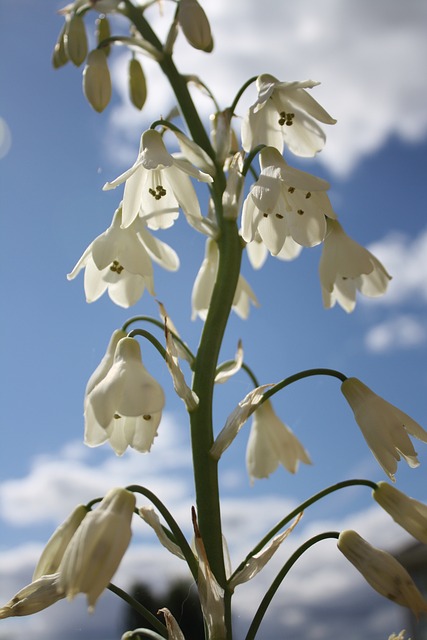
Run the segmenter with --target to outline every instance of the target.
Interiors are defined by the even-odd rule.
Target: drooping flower
[[[0,608],[0,619],[16,616],[22,616],[31,615],[40,611],[50,606],[64,597],[64,594],[58,591],[59,581],[59,573],[49,575],[44,575],[32,582],[17,593],[10,601]]]
[[[103,233],[98,236],[87,248],[67,278],[72,281],[84,267],[84,285],[86,300],[90,303],[99,299],[107,290],[112,301],[119,306],[126,308],[138,302],[146,287],[151,295],[155,295],[153,274],[152,259],[167,270],[176,270],[179,266],[179,259],[175,251],[165,243],[154,237],[147,230],[143,221],[139,219],[135,220],[133,224],[125,229],[121,227],[122,212],[120,207],[115,212],[111,226]]]
[[[83,505],[78,505],[69,516],[55,531],[47,543],[38,562],[33,575],[33,582],[43,576],[50,575],[57,573],[65,551],[73,536],[84,518],[88,512],[87,508]]]
[[[413,536],[421,542],[427,545],[427,505],[409,497],[388,483],[383,482],[379,482],[376,489],[373,492],[373,496],[377,503],[401,526]]]
[[[427,613],[427,603],[415,585],[412,579],[404,567],[392,556],[388,553],[372,546],[353,530],[346,530],[340,534],[337,545],[339,549],[343,554],[356,568],[376,591],[385,597],[412,610],[417,617],[419,613]]]
[[[274,411],[271,403],[268,399],[256,409],[253,415],[253,421],[246,452],[246,463],[251,482],[255,479],[266,478],[281,464],[291,473],[296,473],[300,461],[306,464],[312,463],[305,449],[289,427],[280,420]]]
[[[246,248],[249,260],[253,268],[257,270],[263,266],[268,256],[269,252],[267,247],[260,236],[257,230],[253,240],[246,244]],[[286,261],[292,260],[298,257],[301,252],[303,247],[299,244],[295,242],[291,236],[287,236],[281,250],[273,257]]]
[[[244,240],[249,243],[259,236],[273,256],[280,253],[289,237],[302,246],[310,247],[321,243],[325,237],[327,228],[326,218],[336,218],[326,193],[329,185],[326,181],[299,170],[290,167],[274,147],[263,148],[260,154],[261,174],[248,195],[243,205],[241,234]]]
[[[101,364],[91,378],[88,384],[85,400],[85,443],[91,446],[98,446],[108,439],[117,455],[122,455],[129,446],[143,453],[147,452],[151,449],[161,418],[164,401],[164,394],[160,385],[147,371],[142,363],[139,344],[134,338],[123,338],[118,340],[115,347],[113,360],[111,362],[111,353],[117,338],[113,335],[108,351]]]
[[[327,232],[324,242],[319,267],[320,283],[321,281],[323,303],[326,308],[332,308],[337,301],[345,311],[350,312],[355,308],[357,290],[369,297],[376,297],[385,294],[391,277],[377,258],[347,235],[337,220],[327,219]]]
[[[193,321],[198,315],[202,320],[206,319],[218,271],[219,255],[218,247],[216,242],[209,237],[206,242],[205,256],[194,283],[192,293],[192,317]],[[245,279],[240,275],[238,281],[233,301],[232,308],[239,317],[246,319],[249,313],[250,302],[258,307],[258,302],[254,293]]]
[[[393,482],[395,481],[394,475],[397,469],[397,462],[403,457],[410,467],[417,467],[419,463],[416,452],[410,439],[409,434],[422,441],[427,443],[427,432],[414,420],[405,413],[376,394],[357,378],[348,378],[341,384],[341,390],[354,413],[355,418],[369,447],[380,465]]]
[[[64,554],[59,570],[59,590],[71,601],[79,592],[87,595],[89,610],[93,610],[97,600],[109,583],[116,571],[129,544],[131,537],[131,522],[136,502],[134,494],[122,488],[116,488],[109,491],[97,507],[86,516],[73,537]]]
[[[106,183],[103,188],[107,190],[112,189],[125,182],[123,201],[123,211],[122,226],[129,227],[138,215],[145,219],[150,229],[165,228],[171,226],[178,215],[179,205],[191,224],[193,218],[197,219],[201,218],[199,202],[191,182],[190,176],[202,182],[212,182],[211,176],[197,169],[186,160],[182,158],[175,158],[168,152],[158,131],[150,129],[142,134],[140,144],[139,154],[133,166],[111,182]]]
[[[326,139],[323,131],[317,123],[332,124],[337,123],[305,89],[310,89],[320,83],[309,80],[302,82],[281,82],[269,74],[263,74],[257,78],[258,99],[250,108],[242,124],[242,145],[246,153],[260,144],[275,147],[281,154],[285,143],[296,156],[311,157],[323,148]]]

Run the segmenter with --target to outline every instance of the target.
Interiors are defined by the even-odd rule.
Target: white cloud
[[[384,263],[385,267],[393,277],[386,295],[374,300],[378,303],[388,305],[397,305],[411,300],[423,305],[427,304],[427,228],[416,237],[412,239],[402,233],[392,232],[380,241],[369,246],[369,250]]]
[[[402,315],[377,325],[370,330],[365,337],[365,344],[369,350],[377,353],[399,349],[413,348],[425,342],[427,337],[425,325],[415,318],[407,315]]]
[[[315,0],[289,3],[266,0],[261,3],[249,3],[245,0],[218,0],[206,7],[215,37],[215,52],[210,55],[191,50],[180,33],[176,45],[178,67],[185,73],[200,75],[214,93],[223,107],[229,105],[238,88],[251,76],[268,72],[284,80],[313,78],[323,83],[312,93],[338,120],[338,126],[327,127],[328,143],[320,158],[335,172],[345,174],[366,154],[374,152],[393,134],[408,140],[418,140],[427,133],[427,113],[424,107],[427,100],[427,82],[422,63],[427,58],[427,40],[425,36],[427,5],[421,2],[402,3],[397,0],[361,0],[356,3],[328,0],[320,3]],[[130,140],[134,140],[131,157],[135,156],[139,134],[144,126],[169,110],[168,90],[161,72],[151,61],[143,62],[148,80],[149,99],[141,116],[130,106],[125,97],[127,93],[124,63],[125,57],[113,66],[114,82],[119,85],[120,105],[111,110],[111,126],[115,133],[114,153],[118,162],[128,163]],[[156,29],[161,23],[156,6],[151,14]],[[204,98],[202,109],[205,115],[212,106]],[[250,89],[246,102],[254,100],[254,92]],[[236,109],[243,116],[245,102]],[[161,26],[164,30],[168,23],[165,17]]]

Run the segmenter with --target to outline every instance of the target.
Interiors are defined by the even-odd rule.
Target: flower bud
[[[66,50],[65,43],[65,35],[67,27],[67,23],[65,22],[58,37],[58,39],[55,45],[52,57],[52,64],[55,69],[59,68],[65,65],[69,61],[69,57]]]
[[[107,494],[96,509],[87,514],[72,539],[65,552],[59,568],[59,589],[70,601],[78,593],[86,593],[89,609],[92,610],[98,598],[107,586],[115,573],[130,542],[131,536],[131,521],[136,502],[134,494],[122,488],[114,488]]]
[[[427,603],[415,585],[412,579],[404,567],[392,556],[388,553],[372,546],[354,531],[346,530],[340,534],[337,545],[339,549],[343,554],[356,568],[376,591],[385,597],[403,606],[410,608],[417,617],[419,613],[427,612]]]
[[[52,575],[45,575],[36,580],[25,587],[14,596],[7,604],[0,608],[0,619],[16,616],[22,616],[31,615],[40,611],[53,604],[65,596],[58,591],[58,574]]]
[[[86,31],[83,17],[77,14],[74,14],[68,19],[66,31],[64,37],[65,48],[69,59],[77,66],[80,66],[84,61],[87,56],[88,48]]]
[[[105,15],[101,15],[96,21],[96,40],[98,45],[111,36],[110,24],[108,19]],[[111,45],[107,45],[102,47],[102,49],[108,57],[111,49]]]
[[[427,545],[427,505],[407,496],[402,492],[385,482],[379,482],[376,489],[373,492],[373,496],[376,501],[396,522],[417,539]]]
[[[41,555],[33,575],[33,581],[46,575],[50,575],[57,572],[65,551],[74,534],[88,511],[85,506],[79,504],[64,522],[58,527],[49,540]]]
[[[213,40],[208,19],[204,11],[197,0],[180,0],[177,15],[178,22],[189,44],[195,48],[210,53],[213,49]]]
[[[83,72],[83,91],[90,105],[99,113],[105,109],[111,98],[112,91],[111,80],[107,62],[106,54],[103,50],[95,49],[89,54],[85,68]]]
[[[145,103],[147,96],[147,90],[145,76],[141,64],[136,58],[132,58],[129,63],[128,71],[129,89],[129,94],[131,102],[137,109],[141,110]]]

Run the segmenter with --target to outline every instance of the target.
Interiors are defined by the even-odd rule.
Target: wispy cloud
[[[222,106],[227,106],[240,86],[252,75],[269,72],[283,80],[301,80],[309,78],[323,82],[312,94],[339,120],[335,127],[328,127],[328,143],[320,158],[329,168],[339,174],[348,173],[365,155],[376,151],[392,134],[407,140],[417,140],[427,134],[427,114],[424,106],[427,100],[427,83],[422,64],[427,55],[427,43],[424,26],[427,18],[427,4],[418,2],[407,4],[395,0],[362,1],[355,3],[344,3],[338,0],[319,3],[313,0],[295,3],[279,3],[275,0],[249,4],[246,0],[218,0],[206,7],[215,37],[214,53],[209,55],[191,50],[180,33],[176,45],[178,65],[184,73],[198,75],[206,81]],[[135,156],[139,132],[166,111],[174,104],[158,66],[150,61],[142,63],[147,74],[149,98],[141,115],[128,102],[125,69],[129,56],[125,55],[117,59],[112,69],[119,100],[111,112],[110,125],[115,138],[114,157],[118,164],[125,164]],[[150,14],[156,28],[164,31],[169,23],[167,17],[161,18],[156,6]],[[247,106],[254,98],[253,89],[238,107],[238,115],[243,115]],[[213,105],[204,97],[201,101],[202,112],[207,116]]]
[[[375,326],[365,335],[365,344],[369,350],[378,353],[392,350],[401,349],[413,348],[425,342],[427,338],[427,331],[425,325],[416,318],[408,315],[400,315]]]

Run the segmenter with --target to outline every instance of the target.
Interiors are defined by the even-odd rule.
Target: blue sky
[[[115,51],[111,62],[114,90],[112,103],[101,116],[88,106],[81,91],[81,70],[69,65],[58,71],[51,69],[50,56],[62,22],[56,12],[61,3],[18,0],[0,4],[2,82],[0,131],[10,131],[10,149],[0,143],[1,226],[3,239],[2,298],[2,443],[0,471],[0,598],[5,601],[30,579],[36,557],[53,528],[77,502],[87,500],[115,485],[138,481],[158,490],[187,531],[192,493],[185,414],[160,361],[146,348],[143,361],[164,385],[167,396],[166,414],[150,456],[127,454],[119,460],[107,446],[92,450],[83,448],[82,398],[86,381],[99,362],[112,331],[132,314],[157,314],[156,303],[146,294],[132,310],[119,309],[106,297],[91,305],[85,304],[82,278],[67,283],[66,276],[88,244],[109,225],[121,192],[103,193],[101,187],[133,163],[142,130],[172,106],[165,86],[154,64],[142,59],[148,82],[149,99],[142,115],[128,105],[123,74],[128,58],[123,49]],[[262,382],[273,382],[299,370],[316,366],[334,367],[357,377],[426,426],[427,392],[427,227],[425,197],[425,169],[427,157],[427,85],[423,65],[427,52],[427,8],[421,0],[406,3],[384,0],[376,3],[305,0],[291,4],[205,1],[214,32],[216,48],[211,56],[191,50],[180,35],[176,44],[181,70],[202,75],[225,107],[247,77],[267,71],[284,80],[311,78],[323,82],[312,93],[339,122],[327,131],[327,148],[313,161],[298,161],[288,153],[287,161],[331,181],[331,199],[347,232],[358,242],[372,247],[394,277],[385,300],[360,300],[353,314],[322,308],[317,271],[320,249],[305,250],[292,264],[269,258],[262,270],[254,272],[245,258],[242,269],[261,303],[246,323],[233,316],[223,351],[224,360],[233,357],[238,339],[242,337],[246,359]],[[281,468],[268,480],[249,486],[244,459],[248,430],[245,426],[221,462],[225,530],[235,562],[288,508],[323,486],[351,476],[386,479],[366,446],[334,379],[304,380],[274,399],[275,410],[303,442],[315,463],[291,476]],[[294,638],[328,638],[343,620],[330,611],[337,598],[348,621],[352,614],[348,595],[354,600],[354,615],[366,610],[364,631],[374,640],[398,630],[400,612],[372,594],[331,544],[297,568],[274,611]],[[366,490],[348,490],[305,516],[282,555],[320,528],[355,528],[374,544],[396,549],[408,539],[373,504]],[[156,292],[189,345],[196,348],[202,322],[190,322],[191,287],[203,256],[204,240],[180,218],[175,227],[160,236],[180,253],[181,268],[175,275],[155,270]],[[142,525],[135,526],[135,542],[116,582],[124,584],[143,574],[156,583],[183,571],[153,544]],[[29,620],[2,622],[0,638],[15,638],[24,625],[35,638],[54,637],[62,620],[61,634],[73,636],[75,614],[85,609],[81,599],[74,604],[61,604]],[[421,465],[416,471],[399,464],[397,487],[426,502],[426,447],[417,442]],[[251,388],[243,373],[219,389],[215,419],[219,431],[228,413]],[[94,635],[107,633],[115,605],[108,594],[90,619],[84,612],[80,627]],[[237,602],[244,629],[246,602],[254,603],[279,567],[278,563],[245,588]],[[211,107],[206,99],[196,98],[206,118]],[[249,90],[239,116],[255,97]],[[152,14],[155,24],[165,29],[157,9]],[[94,15],[88,17],[88,31],[92,33]]]

